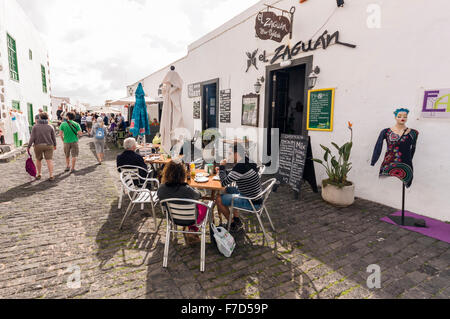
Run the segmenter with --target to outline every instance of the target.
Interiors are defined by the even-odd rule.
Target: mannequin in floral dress
[[[387,152],[380,170],[380,177],[398,177],[403,183],[402,216],[390,216],[389,218],[398,225],[417,227],[426,227],[426,221],[405,216],[405,189],[411,187],[414,175],[413,164],[412,162],[415,154],[419,132],[406,126],[410,110],[402,108],[395,111],[396,123],[394,127],[386,129],[381,132],[374,151],[371,164],[373,167],[379,161],[385,139],[387,143]]]
[[[408,189],[412,184],[414,174],[412,161],[415,154],[419,132],[408,128],[406,124],[408,120],[409,110],[405,109],[399,109],[394,112],[396,119],[396,124],[393,128],[389,128],[382,131],[377,142],[372,159],[371,165],[375,166],[379,159],[383,148],[384,141],[386,140],[388,149],[380,171],[380,177],[396,177],[403,181],[403,182]]]

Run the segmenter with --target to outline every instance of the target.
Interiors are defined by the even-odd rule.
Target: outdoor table
[[[216,181],[212,179],[216,176],[209,176],[209,181],[204,183],[198,183],[193,179],[192,178],[187,181],[187,184],[191,187],[195,189],[202,190],[211,191],[211,196],[209,197],[205,197],[202,199],[206,200],[209,200],[215,202],[218,193],[226,191],[225,190],[225,189],[222,185],[221,181]],[[206,173],[206,171],[204,170],[196,170],[196,173]],[[219,215],[220,221],[222,224],[222,216]],[[211,221],[213,221],[215,217],[211,216]],[[213,213],[214,211],[214,206],[213,208]]]

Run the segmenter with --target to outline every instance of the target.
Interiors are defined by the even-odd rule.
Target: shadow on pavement
[[[61,173],[55,176],[55,180],[51,182],[50,180],[35,181],[29,182],[13,188],[5,192],[0,194],[0,203],[8,202],[12,201],[17,198],[24,198],[32,196],[44,189],[46,190],[51,189],[57,187],[59,183],[70,177],[70,173]],[[95,170],[96,166],[90,166],[75,172],[74,176],[83,176],[89,174]]]
[[[97,234],[96,240],[98,247],[96,255],[100,262],[99,269],[106,271],[118,266],[117,264],[112,267],[105,268],[106,264],[110,261],[121,251],[122,262],[121,267],[125,267],[138,268],[145,264],[146,260],[158,238],[158,232],[154,232],[152,227],[152,232],[143,232],[142,230],[148,220],[153,220],[153,218],[146,216],[137,205],[125,222],[122,230],[118,229],[129,203],[128,199],[125,195],[123,203],[122,209],[118,209],[118,200],[115,200],[111,206],[108,218]],[[126,250],[146,251],[146,255],[140,264],[132,264],[127,261],[126,254]],[[148,205],[145,205],[146,211],[148,211]]]

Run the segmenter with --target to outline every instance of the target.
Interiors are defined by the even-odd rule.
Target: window
[[[34,121],[33,106],[32,104],[28,103],[28,114],[29,126],[32,127],[35,123]]]
[[[16,42],[8,33],[7,35],[8,59],[10,72],[10,77],[12,80],[19,81],[18,65],[17,54]]]
[[[43,107],[43,111],[47,113],[48,113],[48,107],[44,105]]]
[[[33,58],[33,53],[31,49],[29,51],[29,60],[32,60]]]
[[[46,75],[46,71],[44,66],[42,64],[41,67],[41,72],[42,78],[43,92],[46,93],[47,93],[47,88]]]
[[[12,108],[16,110],[20,111],[20,102],[18,101],[12,101]]]

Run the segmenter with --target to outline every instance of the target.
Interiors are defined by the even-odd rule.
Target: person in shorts
[[[98,165],[102,165],[102,163],[104,159],[105,148],[106,128],[104,122],[102,118],[98,118],[96,123],[93,128],[94,142],[95,147],[98,161]]]
[[[79,124],[75,122],[75,114],[70,111],[67,115],[66,122],[62,123],[60,127],[60,134],[64,144],[64,151],[66,158],[66,168],[65,172],[70,172],[71,174],[75,172],[75,167],[77,158],[79,155],[79,146],[78,144],[79,138],[82,134],[81,128]],[[70,157],[72,157],[72,166],[70,166]]]
[[[234,157],[231,160],[237,163],[231,171],[226,170],[227,160],[222,161],[218,170],[222,185],[226,187],[226,193],[217,197],[216,202],[220,214],[224,215],[228,221],[231,217],[230,208],[233,202],[235,208],[248,210],[259,209],[263,203],[262,198],[257,198],[262,192],[262,187],[257,165],[250,162],[249,158],[245,155],[245,150],[242,145],[236,144],[231,155]],[[243,226],[239,216],[239,212],[234,210],[234,216],[231,228],[232,233],[240,230]],[[249,198],[255,198],[252,202],[242,197]],[[235,182],[238,187],[231,187]]]
[[[93,136],[92,135],[93,121],[93,117],[91,113],[89,113],[86,117],[86,126],[89,137]]]
[[[50,175],[50,181],[54,181],[53,170],[53,153],[57,146],[56,141],[56,137],[54,129],[48,122],[49,117],[47,113],[42,112],[40,115],[40,121],[39,119],[34,127],[33,127],[30,139],[28,145],[28,152],[33,145],[36,158],[36,167],[38,172],[36,179],[39,180],[42,178],[42,161],[45,157]]]

